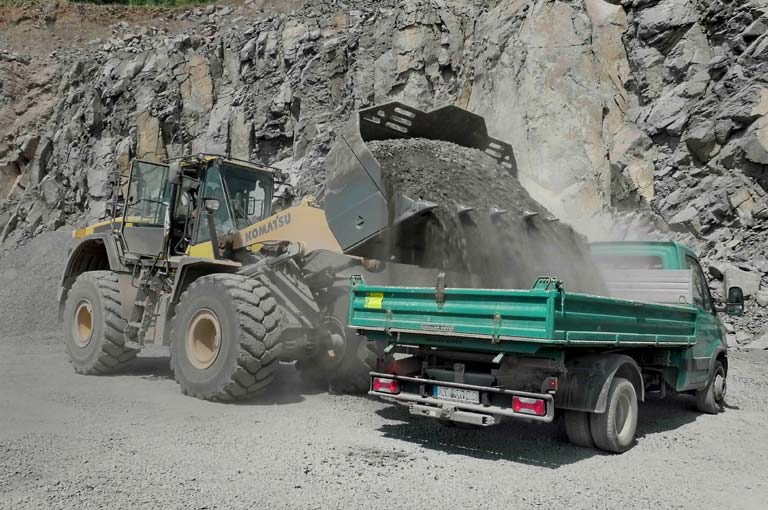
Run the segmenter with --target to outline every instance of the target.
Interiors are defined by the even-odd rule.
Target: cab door
[[[167,237],[170,231],[170,219],[168,215],[170,197],[169,166],[143,161],[133,161],[122,227],[123,237],[127,252],[144,256],[163,257]]]
[[[712,353],[721,342],[722,335],[720,322],[715,314],[714,305],[707,283],[706,279],[698,261],[692,256],[686,255],[685,260],[686,267],[692,271],[693,281],[693,300],[698,309],[696,328],[697,335],[696,344],[687,350],[685,357],[686,370],[682,373],[685,375],[684,380],[678,381],[685,387],[706,382],[708,377]]]

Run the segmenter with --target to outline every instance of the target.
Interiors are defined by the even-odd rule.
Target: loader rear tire
[[[171,369],[184,394],[207,400],[228,401],[248,398],[264,391],[272,380],[283,346],[280,342],[282,311],[268,289],[256,279],[235,274],[215,274],[202,277],[190,285],[182,295],[176,308],[171,331]]]
[[[634,443],[638,420],[638,405],[636,391],[633,384],[627,379],[617,377],[612,380],[608,393],[605,413],[590,413],[590,428],[595,445],[602,450],[615,453],[622,453],[631,448]]]
[[[122,317],[119,286],[117,274],[111,271],[93,271],[83,273],[79,276],[68,293],[64,311],[64,333],[66,349],[71,363],[76,372],[83,374],[109,374],[120,370],[137,356],[138,350],[125,347],[123,332],[126,322]]]
[[[594,448],[595,446],[590,429],[590,418],[589,413],[578,411],[566,411],[564,417],[566,435],[571,443],[577,446],[588,448]]]

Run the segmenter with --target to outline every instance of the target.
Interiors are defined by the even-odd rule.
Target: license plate
[[[476,404],[480,402],[480,398],[479,391],[458,388],[438,386],[434,386],[433,390],[433,394],[436,398],[449,401],[467,403],[472,403]]]

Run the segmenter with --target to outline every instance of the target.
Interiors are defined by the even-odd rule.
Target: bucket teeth
[[[470,212],[476,209],[475,207],[465,205],[457,203],[456,205],[459,216],[465,216]]]
[[[397,224],[404,222],[414,217],[430,211],[436,208],[437,204],[429,201],[421,200],[416,200],[404,195],[397,195],[395,202],[395,207],[396,213],[394,223]]]
[[[540,214],[537,212],[531,211],[527,211],[527,210],[523,212],[523,217],[525,220],[529,220],[538,215]]]
[[[509,212],[508,210],[502,209],[496,207],[492,207],[490,211],[490,215],[492,220],[497,220],[501,218],[501,216]]]

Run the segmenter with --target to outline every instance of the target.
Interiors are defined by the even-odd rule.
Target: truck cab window
[[[686,256],[685,259],[686,267],[692,271],[693,275],[693,298],[695,303],[706,310],[712,310],[712,300],[707,283],[707,281],[697,260],[690,256]]]

